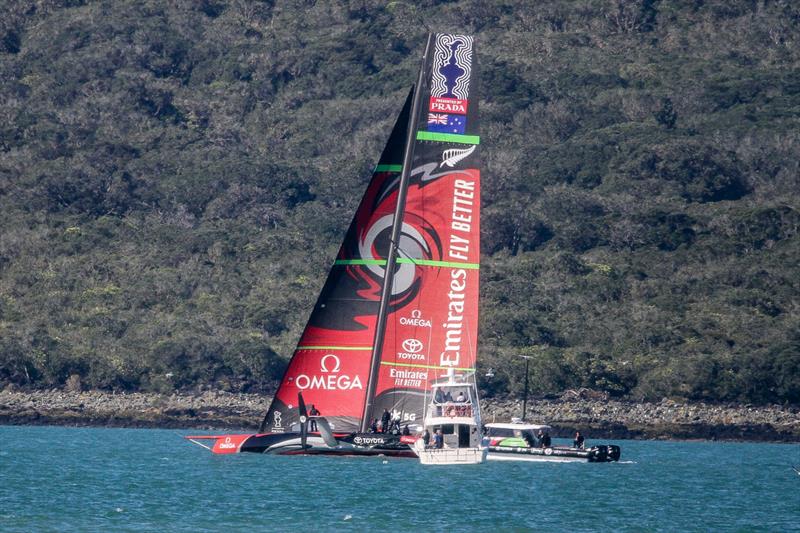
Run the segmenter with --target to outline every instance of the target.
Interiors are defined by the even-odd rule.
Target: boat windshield
[[[534,432],[528,429],[524,430],[516,428],[507,428],[489,427],[487,432],[488,436],[495,437],[504,437],[531,438],[534,436]]]

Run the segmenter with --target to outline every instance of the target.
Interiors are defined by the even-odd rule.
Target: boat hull
[[[487,459],[494,461],[526,461],[549,462],[615,462],[619,460],[621,452],[619,447],[614,445],[599,445],[585,450],[576,448],[560,447],[537,448],[502,446],[489,446]]]
[[[218,454],[239,453],[256,453],[276,455],[322,455],[345,456],[382,456],[415,458],[416,454],[401,436],[380,434],[349,434],[337,436],[337,446],[330,446],[320,434],[308,433],[305,448],[302,443],[301,433],[274,433],[243,435],[200,436],[186,437],[194,442],[201,440],[215,440],[211,451]]]
[[[480,464],[486,461],[487,457],[487,450],[483,448],[445,448],[443,449],[428,449],[417,451],[421,464],[426,465],[455,465]]]

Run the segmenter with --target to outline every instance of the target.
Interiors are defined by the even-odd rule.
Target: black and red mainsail
[[[425,394],[430,384],[452,369],[459,373],[474,375],[478,318],[479,228],[480,190],[477,73],[472,36],[439,34],[430,36],[420,77],[404,106],[352,222],[260,431],[280,434],[299,430],[298,393],[321,413],[337,433],[358,431],[387,409],[406,424],[421,420]],[[387,263],[393,276],[386,280]]]

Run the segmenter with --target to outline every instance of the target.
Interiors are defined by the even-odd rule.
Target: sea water
[[[610,464],[568,463],[494,462],[471,466],[423,466],[413,459],[267,456],[252,454],[218,456],[181,438],[197,431],[0,426],[0,531],[212,531],[235,530],[281,531],[388,530],[413,531],[666,531],[800,531],[800,476],[790,467],[800,465],[800,445],[783,444],[640,441],[604,441],[622,446],[622,461]]]

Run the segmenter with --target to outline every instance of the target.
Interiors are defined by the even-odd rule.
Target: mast
[[[360,426],[360,432],[367,432],[369,426],[376,388],[387,319],[388,304],[390,300],[396,263],[398,246],[402,225],[411,167],[413,159],[413,150],[415,139],[414,132],[418,123],[425,71],[425,67],[433,36],[429,34],[415,87],[411,112],[409,118],[398,193],[397,203],[394,214],[389,250],[387,258],[374,340],[372,349],[370,367],[363,413]]]

